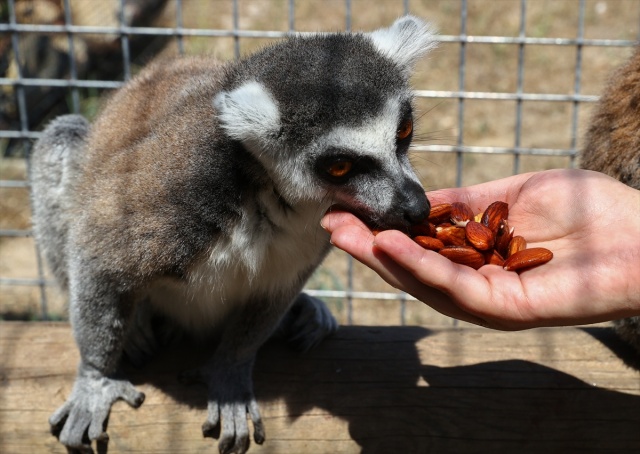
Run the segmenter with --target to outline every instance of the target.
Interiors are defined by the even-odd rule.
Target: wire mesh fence
[[[0,6],[0,153],[0,317],[38,319],[65,318],[64,295],[59,295],[31,237],[28,172],[28,154],[46,122],[60,113],[75,112],[93,119],[105,94],[119,87],[150,60],[173,54],[208,53],[223,59],[240,58],[270,41],[281,39],[294,33],[367,30],[385,26],[402,14],[413,13],[433,22],[440,31],[440,47],[418,66],[414,80],[417,108],[422,113],[411,156],[426,189],[467,185],[528,171],[575,166],[582,133],[593,105],[611,69],[623,61],[640,37],[640,0],[385,0],[373,3],[366,0],[139,0],[9,0]],[[362,324],[451,323],[382,282],[379,278],[347,256],[335,250],[307,284],[307,291],[328,301],[341,322]]]

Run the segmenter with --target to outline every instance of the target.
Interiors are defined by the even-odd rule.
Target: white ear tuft
[[[234,139],[244,141],[257,141],[263,143],[278,133],[280,126],[280,116],[276,102],[266,88],[261,84],[255,81],[250,81],[230,91],[221,92],[214,97],[213,104],[218,113],[222,128]]]
[[[399,65],[407,75],[411,71],[415,62],[432,49],[436,47],[437,43],[435,38],[436,32],[434,27],[430,24],[414,16],[407,15],[396,20],[390,27],[377,30],[368,34],[379,51]]]

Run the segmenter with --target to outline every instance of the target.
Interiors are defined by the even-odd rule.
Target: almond
[[[495,248],[503,257],[507,257],[509,244],[513,236],[514,229],[509,227],[507,220],[505,219],[501,224],[498,230],[496,237],[495,244]]]
[[[515,253],[526,249],[527,243],[524,237],[520,236],[514,236],[509,243],[507,255],[507,259],[508,258]]]
[[[496,201],[489,205],[483,214],[480,222],[486,226],[496,235],[503,221],[507,219],[509,213],[508,204],[504,202],[500,201]]]
[[[421,222],[423,223],[412,225],[410,228],[410,236],[413,237],[421,236],[425,236],[436,237],[436,228],[434,224],[427,222]]]
[[[484,265],[485,261],[483,254],[469,246],[447,246],[438,251],[439,253],[453,262],[459,264],[468,266],[472,268],[477,269]]]
[[[474,214],[472,210],[469,205],[463,202],[452,202],[452,208],[450,218],[452,223],[459,226],[464,227],[466,223],[474,219]]]
[[[546,263],[553,258],[553,253],[548,249],[540,247],[521,250],[515,253],[506,259],[503,266],[506,271],[517,271]]]
[[[429,216],[428,221],[436,225],[449,220],[451,214],[452,208],[452,203],[441,203],[431,207]]]
[[[455,262],[477,269],[486,264],[503,266],[505,270],[517,270],[529,268],[549,261],[554,256],[548,249],[540,248],[527,249],[527,243],[524,237],[514,234],[514,228],[510,227],[507,218],[509,214],[509,205],[505,202],[497,201],[492,203],[481,213],[474,214],[470,206],[463,202],[442,203],[432,206],[429,218],[409,227],[407,234],[417,243],[426,249],[435,251]]]
[[[494,235],[491,229],[484,225],[475,221],[469,221],[465,228],[466,238],[477,250],[484,251],[490,249],[494,246]]]
[[[505,261],[503,257],[495,250],[490,250],[492,251],[487,251],[485,254],[485,263],[487,264],[491,264],[501,266],[503,266]]]
[[[430,250],[434,251],[438,251],[444,247],[444,243],[439,239],[428,236],[417,236],[413,238],[415,242],[424,248]]]
[[[440,226],[436,227],[436,238],[443,242],[445,246],[462,246],[466,244],[466,236],[465,229],[461,227],[450,225],[444,227]]]

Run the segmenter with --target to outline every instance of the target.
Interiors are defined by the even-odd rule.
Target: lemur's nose
[[[408,223],[412,225],[417,224],[421,222],[426,219],[429,215],[430,207],[429,203],[426,198],[422,201],[414,203],[410,206],[405,209],[405,214],[404,216]]]
[[[430,208],[430,204],[423,189],[419,186],[408,192],[406,196],[403,209],[405,220],[410,224],[417,224],[424,220],[429,216]]]

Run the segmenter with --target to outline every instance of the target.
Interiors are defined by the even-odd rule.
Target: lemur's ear
[[[399,65],[407,75],[411,72],[416,61],[437,45],[435,37],[436,31],[432,25],[414,16],[407,15],[397,19],[390,27],[372,31],[369,35],[379,51]]]
[[[280,117],[277,104],[266,88],[261,84],[255,81],[249,81],[230,91],[224,91],[216,95],[213,100],[213,106],[217,111],[222,127],[232,139],[243,141],[256,141],[263,142],[265,138],[276,136],[280,128]]]

